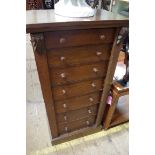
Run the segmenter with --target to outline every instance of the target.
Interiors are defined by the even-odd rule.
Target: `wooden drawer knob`
[[[96,52],[96,55],[99,56],[103,53],[101,52]]]
[[[96,74],[99,70],[98,69],[94,67],[93,70]]]
[[[65,129],[66,133],[68,130],[68,128],[66,126]]]
[[[64,120],[66,121],[67,120],[67,116],[65,114],[64,116]]]
[[[63,89],[62,92],[64,94],[66,94],[66,90]]]
[[[63,104],[63,107],[66,108],[68,106],[65,104]]]
[[[64,38],[60,38],[59,43],[60,41],[60,45],[61,44],[66,42],[66,39]]]
[[[64,61],[66,58],[63,56],[61,56],[60,59],[62,61]]]
[[[94,100],[91,96],[89,99],[90,102],[93,102]]]
[[[90,109],[88,109],[88,113],[91,114],[92,113]]]
[[[64,73],[62,73],[60,74],[61,78],[66,78],[66,74]]]
[[[96,87],[96,84],[94,83],[91,84],[92,87]]]
[[[88,121],[86,121],[86,124],[89,125],[91,123]]]
[[[103,33],[101,36],[100,34],[100,39],[103,40],[105,39],[105,35]]]

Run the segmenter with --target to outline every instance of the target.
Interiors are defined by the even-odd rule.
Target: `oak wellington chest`
[[[27,23],[26,27],[27,33],[31,33],[31,39],[39,76],[40,81],[50,127],[52,138],[52,144],[60,143],[62,141],[70,139],[99,130],[104,112],[107,96],[111,86],[114,73],[124,33],[123,28],[128,26],[128,19],[119,15],[115,15],[110,12],[98,10],[94,17],[86,18],[68,18],[55,15],[53,10],[32,10],[27,12]]]

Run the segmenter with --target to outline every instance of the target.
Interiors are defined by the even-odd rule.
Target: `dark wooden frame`
[[[101,130],[101,124],[105,108],[105,105],[108,94],[112,84],[112,81],[117,61],[120,50],[122,46],[123,34],[120,40],[118,37],[120,34],[121,28],[124,26],[128,26],[128,20],[124,19],[120,17],[121,20],[117,20],[110,14],[104,11],[102,13],[98,12],[99,15],[95,18],[97,19],[92,18],[89,22],[85,21],[87,22],[81,21],[84,19],[77,19],[77,22],[72,22],[68,21],[64,22],[58,22],[53,19],[52,23],[47,22],[43,23],[37,23],[36,21],[28,23],[26,27],[27,27],[27,33],[31,33],[31,39],[33,47],[36,62],[40,80],[43,96],[44,99],[50,126],[52,137],[52,144],[56,144],[64,141],[73,139],[76,137],[82,136],[91,133]],[[116,30],[115,38],[113,44],[111,52],[110,60],[108,65],[108,69],[105,82],[103,91],[100,103],[96,121],[95,125],[93,127],[89,127],[70,133],[60,136],[58,136],[58,132],[55,112],[53,100],[52,93],[50,85],[49,70],[48,66],[47,59],[46,49],[44,43],[44,32],[48,31],[63,30],[83,29],[96,28],[106,28],[108,27],[115,28]],[[101,14],[109,16],[109,20],[104,20],[99,16],[103,15]],[[34,13],[35,15],[37,14],[39,10],[37,11],[33,11],[31,15]],[[51,11],[46,11],[51,14]]]

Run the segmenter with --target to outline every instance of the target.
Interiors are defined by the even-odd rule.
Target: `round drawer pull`
[[[93,70],[96,74],[99,70],[98,69],[94,67]]]
[[[64,77],[65,79],[66,75],[65,73],[61,73],[60,75],[63,79]]]
[[[94,100],[91,96],[89,99],[90,102],[93,102]]]
[[[63,107],[66,108],[68,106],[65,104],[63,104]]]
[[[62,92],[64,94],[66,94],[66,90],[63,89]]]
[[[118,35],[118,38],[119,40],[122,39],[122,35]]]
[[[92,113],[90,109],[88,109],[88,113],[91,114]]]
[[[59,42],[61,43],[61,44],[66,42],[66,39],[64,38],[60,38]]]
[[[64,120],[66,121],[67,120],[67,116],[65,114],[64,116]]]
[[[122,41],[119,40],[117,40],[116,44],[118,44]]]
[[[89,125],[91,123],[88,121],[86,121],[86,124]]]
[[[96,84],[94,83],[91,84],[92,87],[96,87]]]
[[[66,58],[63,56],[61,56],[60,59],[62,61],[64,61]]]
[[[105,35],[103,34],[101,35],[100,36],[101,41],[102,40],[105,39]]]
[[[65,127],[65,131],[68,131],[68,129],[69,128]]]
[[[96,55],[99,56],[103,53],[101,52],[96,52]]]

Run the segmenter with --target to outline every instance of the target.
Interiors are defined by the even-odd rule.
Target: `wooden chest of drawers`
[[[123,27],[128,26],[128,20],[121,16],[115,15],[106,11],[102,11],[98,10],[95,17],[87,18],[67,18],[55,15],[53,11],[49,10],[36,10],[34,11],[27,11],[27,33],[31,33],[31,40],[35,56],[38,72],[47,113],[52,136],[52,141],[54,144],[73,137],[76,136],[82,135],[87,132],[92,132],[100,129],[101,122],[105,107],[106,99],[111,85],[116,64],[123,37],[124,31],[120,29]]]

